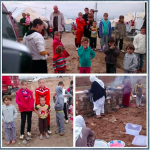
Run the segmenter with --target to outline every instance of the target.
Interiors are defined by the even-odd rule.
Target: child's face
[[[31,15],[27,14],[27,18],[28,17]]]
[[[81,19],[82,18],[82,14],[80,14],[77,16]]]
[[[91,11],[90,9],[90,13],[94,14],[92,9]]]
[[[11,100],[6,98],[4,101],[5,105],[9,106],[11,101]]]
[[[64,86],[63,84],[59,86],[63,87],[62,88],[63,90]]]
[[[123,22],[124,22],[124,18],[121,18],[120,21]]]
[[[88,42],[87,41],[83,41],[82,44],[83,48],[86,49],[87,49]]]
[[[44,98],[40,98],[40,103],[42,106],[45,105],[45,99]]]
[[[127,52],[128,54],[132,54],[133,52],[133,50],[128,48],[127,47]]]
[[[143,36],[146,32],[146,30],[145,29],[141,29],[141,34],[143,34]]]
[[[104,15],[104,20],[107,20],[108,18],[108,16],[106,15]]]
[[[85,14],[88,14],[89,12],[89,10],[87,9],[85,9]]]
[[[27,87],[27,82],[25,82],[22,84],[22,88],[25,90]]]
[[[45,84],[45,81],[44,80],[40,80],[38,83],[40,88],[44,88]]]
[[[72,89],[73,88],[73,84],[71,84]]]
[[[109,42],[109,44],[108,42],[109,46],[114,46],[115,42]]]
[[[93,27],[96,27],[97,23],[95,22],[93,22]]]
[[[55,35],[55,38],[59,40],[60,38],[60,34],[56,34],[58,35]]]
[[[142,83],[141,79],[140,81],[139,79],[138,84],[141,85]]]

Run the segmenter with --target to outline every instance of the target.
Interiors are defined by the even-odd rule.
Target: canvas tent
[[[18,21],[16,22],[20,22],[20,20],[22,17],[22,13],[29,13],[30,15],[30,20],[32,21],[37,18],[39,18],[44,21],[48,21],[48,19],[35,11],[28,7],[26,8],[16,17],[14,18]]]
[[[140,29],[142,26],[144,22],[145,12],[141,12],[143,13],[138,14],[136,18],[136,24],[135,28],[139,30],[140,30]]]

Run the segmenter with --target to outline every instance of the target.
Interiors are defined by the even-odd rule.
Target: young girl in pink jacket
[[[34,103],[33,92],[28,89],[27,86],[27,81],[23,80],[22,82],[21,80],[21,84],[22,88],[17,91],[16,94],[16,103],[18,104],[19,110],[21,114],[21,124],[20,139],[23,139],[24,137],[24,131],[26,119],[27,117],[27,135],[30,136],[31,136],[31,125],[32,111],[34,111]]]
[[[55,54],[55,52],[58,45],[61,45],[63,48],[64,46],[61,41],[60,38],[60,32],[56,31],[55,31],[54,35],[53,46],[53,57]],[[70,56],[68,52],[67,52],[65,49],[63,53],[65,56],[66,59],[69,55]]]

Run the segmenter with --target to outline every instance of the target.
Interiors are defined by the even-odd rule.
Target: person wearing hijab
[[[106,94],[106,89],[103,82],[101,81],[103,80],[98,79],[96,76],[92,75],[90,76],[90,80],[92,83],[90,92],[93,94],[93,102],[94,106],[93,110],[94,110],[96,114],[96,118],[101,118],[101,116],[104,116],[104,106]]]
[[[94,132],[89,128],[87,128],[83,117],[80,115],[79,115],[75,117],[75,137],[76,147],[93,147],[94,145]]]
[[[128,78],[127,77],[124,81],[123,88],[122,87],[123,93],[123,98],[122,103],[122,107],[128,107],[130,102],[130,98],[132,90],[131,80]]]

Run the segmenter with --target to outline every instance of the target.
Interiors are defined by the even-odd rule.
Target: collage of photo
[[[67,148],[136,148],[148,148],[149,135],[148,120],[149,109],[148,92],[148,62],[149,64],[148,55],[148,23],[149,18],[148,9],[149,2],[145,1],[95,1],[6,1],[1,2],[2,18],[2,44],[1,95],[1,148]]]

